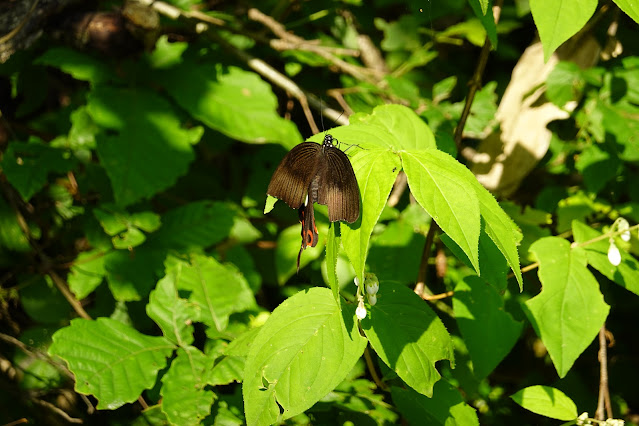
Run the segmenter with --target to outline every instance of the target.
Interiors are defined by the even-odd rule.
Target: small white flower
[[[356,310],[356,315],[359,320],[361,320],[365,318],[367,313],[366,308],[364,304],[363,300],[360,300],[358,306]]]
[[[372,295],[378,294],[377,293],[379,289],[379,281],[375,274],[371,273],[367,273],[365,277],[365,287],[367,294]]]
[[[587,412],[583,412],[577,419],[576,425],[585,425],[588,420],[588,416],[589,417]]]
[[[611,240],[610,245],[608,252],[608,258],[611,264],[615,266],[618,266],[621,262],[621,254],[619,250],[615,244],[613,240],[612,242]]]
[[[372,294],[368,294],[367,296],[369,304],[372,306],[376,305],[377,299],[376,295]]]
[[[624,218],[620,217],[618,220],[618,231],[621,232],[620,236],[623,241],[628,241],[631,239],[631,235],[629,229],[629,225],[628,221]]]
[[[359,280],[357,276],[354,278],[354,282],[357,287],[359,286]]]

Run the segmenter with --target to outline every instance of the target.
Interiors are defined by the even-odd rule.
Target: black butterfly
[[[359,190],[355,175],[348,156],[335,146],[339,141],[329,134],[325,135],[322,145],[312,142],[304,142],[294,147],[283,159],[274,173],[268,187],[267,194],[276,197],[295,209],[299,209],[299,215],[302,226],[302,242],[297,261],[297,271],[299,272],[300,255],[307,246],[316,247],[318,235],[315,223],[313,206],[315,202],[328,206],[328,215],[331,222],[340,221],[355,222],[360,216]]]

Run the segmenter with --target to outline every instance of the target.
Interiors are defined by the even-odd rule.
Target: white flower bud
[[[361,299],[356,310],[356,315],[359,320],[361,320],[365,318],[367,313],[366,308],[362,300]]]
[[[358,288],[359,284],[359,280],[357,276],[354,279],[354,283]]]
[[[369,304],[372,306],[373,306],[376,304],[377,300],[377,298],[375,294],[368,294],[367,296]]]
[[[608,258],[611,264],[615,266],[618,266],[621,262],[621,254],[619,250],[615,244],[614,241],[611,241],[610,246],[608,252]]]
[[[629,229],[629,224],[628,222],[625,218],[621,217],[618,220],[618,231],[621,232],[620,236],[623,241],[628,241],[631,239],[631,235]]]
[[[367,273],[365,277],[365,287],[367,294],[372,295],[378,294],[377,293],[379,289],[379,281],[375,274],[371,273]]]

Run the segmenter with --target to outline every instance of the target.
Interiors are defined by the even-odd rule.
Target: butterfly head
[[[332,147],[338,143],[338,140],[334,138],[333,137],[332,135],[328,134],[326,134],[323,141],[323,148],[325,148]]]

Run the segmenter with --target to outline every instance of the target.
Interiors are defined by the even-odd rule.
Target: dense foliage
[[[544,424],[639,423],[637,308],[639,304],[639,53],[636,34],[639,11],[631,0],[429,1],[265,1],[260,3],[169,0],[162,2],[96,2],[92,10],[65,4],[32,44],[16,49],[0,67],[0,351],[0,424],[227,424],[424,424],[459,425]],[[352,224],[328,221],[326,206],[315,205],[320,244],[302,251],[299,275],[295,264],[301,241],[297,212],[265,193],[271,175],[286,151],[304,140],[321,143],[327,131],[340,142],[355,171],[361,196],[361,216]]]

